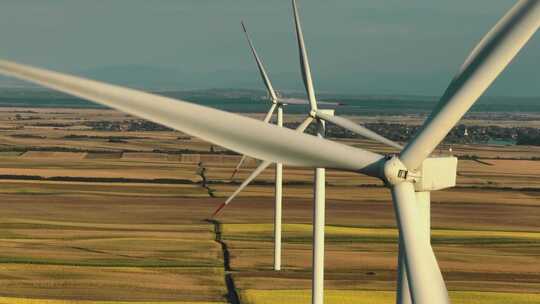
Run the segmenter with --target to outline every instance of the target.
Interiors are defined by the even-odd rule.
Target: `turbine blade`
[[[272,163],[263,161],[250,175],[232,195],[222,204],[218,208],[214,213],[212,217],[219,213],[225,206],[229,204],[232,200],[237,195],[255,178],[265,169]],[[304,132],[307,127],[313,120],[313,118],[309,117],[301,123],[295,130],[296,132],[300,133]]]
[[[260,159],[287,164],[293,166],[302,166],[314,168],[321,167],[355,171],[376,177],[381,177],[379,169],[383,162],[381,155],[305,134],[300,134],[292,130],[265,123],[254,119],[178,100],[69,75],[0,60],[0,74],[22,79],[105,105],[141,118],[149,120],[203,139],[231,150]]]
[[[411,170],[417,169],[425,158],[435,149],[454,126],[518,53],[537,30],[540,25],[540,0],[521,0],[506,14],[480,42],[467,59],[452,81],[436,107],[414,139],[407,145],[401,154],[400,159],[407,168]]]
[[[419,213],[413,184],[408,182],[403,182],[392,187],[392,194],[395,212],[401,239],[404,250],[404,255],[407,272],[407,277],[413,302],[418,304],[437,303],[450,303],[444,281],[435,256],[428,238],[425,237],[419,222]]]
[[[314,119],[312,117],[308,116],[297,128],[296,130],[301,133],[304,132],[307,127],[312,123]]]
[[[247,155],[242,155],[241,159],[240,160],[236,166],[230,178],[230,180],[234,180],[234,178],[239,171],[241,167],[247,158]]]
[[[266,87],[270,95],[273,102],[275,102],[278,98],[269,78],[262,62],[259,56],[258,55],[247,30],[243,21],[242,20],[241,24],[247,40],[254,56],[259,70],[259,72]]]
[[[247,157],[246,155],[243,155],[234,170],[232,174],[230,179],[233,180],[235,176],[239,171],[239,170],[243,164]],[[273,103],[270,108],[270,109],[265,116],[263,120],[263,122],[268,123],[270,120],[275,109],[277,105],[274,103]]]
[[[293,10],[298,44],[302,76],[303,80],[305,86],[312,111],[317,110],[317,103],[313,85],[312,80],[311,71],[308,58],[301,26],[296,1],[292,0]]]
[[[270,108],[266,115],[265,116],[263,120],[263,122],[268,123],[270,120],[275,110],[277,105],[274,103],[273,103]]]
[[[332,123],[359,135],[398,149],[400,150],[404,148],[401,145],[378,134],[370,130],[363,126],[357,124],[349,120],[342,117],[330,115],[317,111],[315,115],[319,118]]]
[[[213,214],[212,217],[214,217],[226,206],[246,187],[248,186],[250,182],[254,179],[261,173],[270,165],[272,164],[271,162],[267,161],[263,161],[242,183],[228,199],[223,203],[219,206]]]

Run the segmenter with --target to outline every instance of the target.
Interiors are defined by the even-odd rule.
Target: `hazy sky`
[[[263,88],[240,28],[240,20],[244,18],[276,88],[284,90],[298,90],[302,89],[289,0],[151,0],[0,0],[0,57],[68,72],[82,74],[114,82],[151,88]],[[298,0],[317,91],[353,94],[404,94],[441,95],[453,75],[474,45],[514,2],[509,0],[333,0]],[[489,95],[518,96],[540,96],[540,38],[537,34],[489,91]]]

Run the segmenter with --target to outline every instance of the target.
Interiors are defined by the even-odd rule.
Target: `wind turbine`
[[[295,27],[298,45],[302,76],[308,98],[310,102],[311,109],[309,116],[317,122],[317,137],[324,138],[326,129],[325,122],[329,122],[367,138],[401,149],[401,145],[389,140],[366,128],[341,117],[335,116],[333,111],[326,111],[318,109],[316,96],[313,84],[310,65],[304,39],[297,6],[296,1],[292,0]],[[325,167],[319,167],[315,169],[314,188],[313,219],[312,268],[312,303],[317,304],[322,304],[324,301],[324,241],[325,215]]]
[[[298,130],[302,132],[311,122],[316,121],[317,125],[317,136],[323,138],[325,134],[326,128],[325,122],[329,122],[355,133],[365,137],[401,150],[401,145],[347,119],[334,115],[334,110],[323,110],[319,109],[312,80],[311,71],[296,2],[292,1],[295,28],[300,58],[301,73],[310,105],[310,111],[305,121],[300,125]],[[316,168],[314,174],[313,234],[312,281],[312,293],[313,303],[322,303],[324,290],[324,237],[325,215],[325,168]],[[274,220],[274,269],[276,269],[276,260],[281,260],[281,217],[282,171],[276,166],[276,200]],[[213,215],[214,217],[239,194],[253,180],[269,166],[271,162],[262,162],[227,200],[217,208]],[[259,70],[271,97],[277,99],[266,73],[246,31],[244,26],[243,28],[258,65]],[[235,170],[239,168],[245,156],[244,156]],[[280,124],[278,114],[278,126]],[[279,202],[279,214],[278,210],[278,200]]]
[[[416,135],[399,154],[386,156],[272,125],[246,117],[166,97],[7,61],[0,61],[0,73],[28,81],[82,98],[87,99],[204,139],[229,149],[268,161],[313,168],[329,168],[355,172],[382,179],[391,191],[396,218],[401,240],[402,272],[406,274],[402,281],[404,287],[401,299],[410,297],[414,304],[449,303],[446,287],[429,240],[428,214],[421,212],[419,204],[429,203],[429,197],[426,193],[455,186],[457,159],[453,157],[431,158],[429,156],[454,126],[518,53],[540,26],[540,0],[520,0],[495,26],[480,42],[463,64],[435,108]]]
[[[275,185],[274,224],[274,263],[273,268],[277,271],[281,270],[281,249],[282,198],[283,165],[280,163],[275,163]],[[283,109],[285,105],[284,100],[278,98],[278,96],[273,87],[262,62],[253,44],[245,26],[244,21],[241,24],[248,43],[257,65],[261,77],[267,89],[268,95],[272,104],[263,121],[267,123],[269,122],[276,108],[277,108],[277,126],[283,127]],[[232,174],[231,178],[232,180],[246,159],[247,155],[243,155]],[[213,216],[214,216],[227,204],[223,203],[221,207],[216,210]]]

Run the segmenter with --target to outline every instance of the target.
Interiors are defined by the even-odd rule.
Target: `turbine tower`
[[[406,281],[402,284],[409,293],[411,302],[416,304],[449,303],[448,293],[434,253],[429,241],[426,214],[421,209],[421,204],[430,202],[427,193],[455,186],[457,159],[453,157],[429,157],[449,132],[519,52],[540,26],[540,0],[520,0],[480,42],[465,61],[436,106],[417,134],[398,155],[382,155],[262,122],[238,115],[166,97],[7,61],[0,60],[0,74],[25,80],[108,106],[116,109],[204,139],[220,146],[270,162],[313,168],[329,168],[354,172],[382,179],[391,192],[401,243],[401,254]]]

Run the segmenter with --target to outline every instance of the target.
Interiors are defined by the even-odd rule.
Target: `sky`
[[[240,21],[244,20],[276,88],[285,91],[303,91],[299,67],[290,0],[151,0],[0,0],[0,58],[86,76],[125,85],[149,89],[170,89],[181,90],[223,88],[264,89],[240,26]],[[417,95],[440,96],[470,51],[481,38],[515,2],[508,0],[460,0],[444,1],[422,0],[298,0],[315,86],[317,92],[359,95]],[[493,96],[540,96],[540,38],[538,33],[486,94]],[[0,87],[20,84],[0,77]]]

